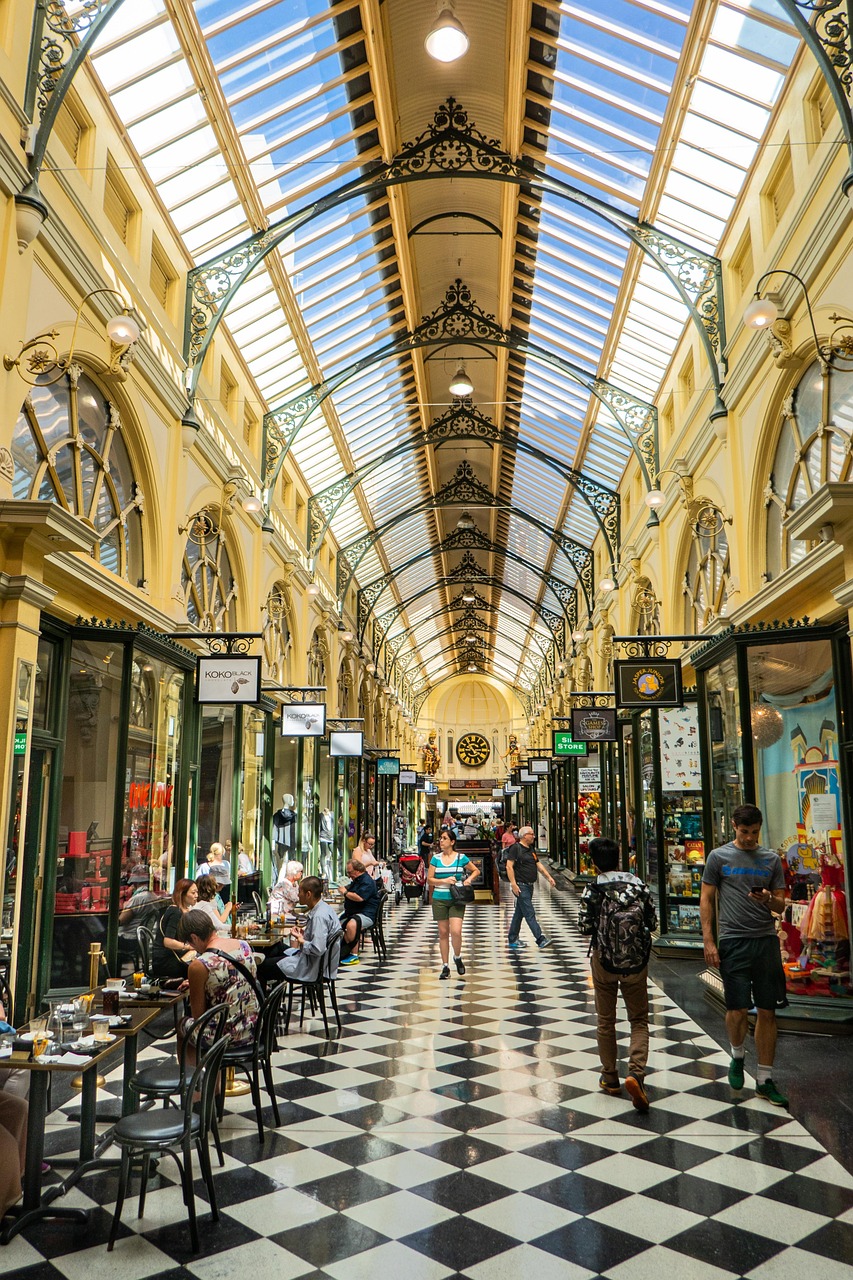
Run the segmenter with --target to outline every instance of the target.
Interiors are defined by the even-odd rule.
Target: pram
[[[404,853],[399,858],[399,863],[403,896],[409,901],[425,897],[426,889],[426,872],[423,860],[416,853]]]

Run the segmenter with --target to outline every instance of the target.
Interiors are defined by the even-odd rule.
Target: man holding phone
[[[776,1008],[785,1001],[785,979],[773,915],[785,910],[785,879],[779,854],[760,845],[763,814],[755,805],[745,804],[733,810],[734,840],[708,854],[703,877],[700,905],[705,961],[719,969],[723,982],[726,1007],[726,1024],[732,1055],[728,1073],[729,1085],[738,1092],[744,1085],[744,1044],[748,1027],[748,1009],[756,1007],[755,1041],[758,1060],[756,1071],[756,1095],[777,1106],[788,1107],[788,1100],[771,1080],[777,1039]],[[714,940],[715,913],[718,925],[718,944]]]

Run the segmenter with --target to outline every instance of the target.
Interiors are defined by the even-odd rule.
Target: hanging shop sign
[[[514,795],[519,793],[521,789],[521,786],[508,783],[504,785],[503,793],[508,796]]]
[[[532,773],[528,770],[522,769],[519,773],[519,780],[522,785],[537,785],[540,780],[538,775]]]
[[[576,707],[572,709],[572,737],[574,741],[580,743],[616,740],[616,708]]]
[[[600,792],[601,782],[601,777],[599,768],[586,767],[588,768],[578,768],[578,790],[579,794],[593,794]]]
[[[377,776],[394,777],[400,777],[401,772],[400,767],[400,760],[396,757],[381,757],[377,758],[376,765]]]
[[[504,790],[500,787],[492,788],[492,797],[495,799],[502,799],[504,794]]]
[[[412,770],[400,770],[398,777],[399,783],[402,786],[416,786],[418,777],[416,771]]]
[[[261,656],[230,655],[200,656],[197,660],[196,683],[196,699],[199,704],[249,704],[258,702],[260,695],[261,671]]]
[[[416,790],[425,792],[427,791],[426,782],[426,775],[422,773],[416,773]]]
[[[27,744],[27,732],[15,731],[14,738],[13,754],[16,756],[22,756],[26,754]]]
[[[654,660],[639,660],[631,659],[614,662],[616,698],[617,706],[625,708],[666,707],[682,706],[683,700],[681,664],[678,659]]]
[[[354,758],[361,757],[363,753],[363,733],[359,731],[330,731],[329,738],[329,757],[349,757]]]
[[[528,760],[528,772],[539,777],[544,776],[548,776],[550,772],[550,760],[547,758],[532,758]]]
[[[575,741],[571,732],[564,730],[553,730],[553,751],[555,756],[569,757],[568,756],[582,757],[587,755],[587,746],[585,742]]]
[[[326,703],[290,703],[282,706],[281,725],[281,735],[291,737],[322,737],[325,733]]]

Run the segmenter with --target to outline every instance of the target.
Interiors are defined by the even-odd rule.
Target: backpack
[[[600,889],[600,906],[590,946],[590,953],[595,947],[602,967],[609,972],[625,976],[638,973],[647,965],[652,943],[650,923],[654,922],[655,915],[647,886],[643,884],[617,883]]]

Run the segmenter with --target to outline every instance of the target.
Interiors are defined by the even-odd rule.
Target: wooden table
[[[30,1071],[29,1108],[22,1203],[9,1211],[12,1220],[0,1232],[0,1245],[5,1245],[17,1234],[35,1221],[51,1218],[86,1222],[86,1211],[57,1206],[53,1202],[87,1174],[98,1169],[118,1167],[118,1160],[105,1158],[100,1153],[111,1143],[111,1131],[107,1131],[96,1146],[96,1098],[99,1069],[121,1045],[124,1052],[123,1070],[122,1115],[132,1113],[134,1100],[127,1083],[136,1071],[138,1034],[157,1018],[162,1009],[170,1008],[184,997],[182,992],[168,993],[167,997],[151,998],[145,1003],[134,1001],[137,1007],[128,1009],[132,1020],[127,1026],[111,1028],[114,1039],[92,1056],[81,1055],[74,1063],[44,1062],[14,1062],[3,1058],[3,1065]],[[51,1165],[56,1168],[71,1168],[68,1177],[43,1192],[42,1185],[42,1166],[44,1159],[44,1138],[47,1113],[48,1082],[52,1073],[58,1075],[79,1074],[82,1078],[79,1157],[51,1157]]]

